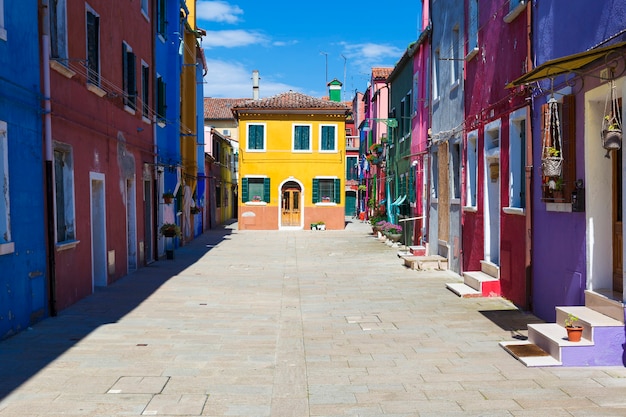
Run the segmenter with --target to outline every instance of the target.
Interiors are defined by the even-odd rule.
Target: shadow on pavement
[[[106,287],[97,288],[93,294],[62,311],[55,317],[49,317],[13,336],[0,342],[0,401],[38,372],[57,359],[96,329],[104,325],[117,322],[144,301],[168,280],[199,260],[204,255],[227,238],[232,232],[232,223],[222,227],[207,231],[186,245],[175,250],[174,260],[164,258],[139,269],[131,273]],[[50,381],[50,383],[62,383],[62,381]]]

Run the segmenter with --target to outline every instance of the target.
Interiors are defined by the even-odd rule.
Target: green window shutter
[[[334,203],[339,204],[341,203],[341,198],[340,179],[335,179],[334,182]]]
[[[414,203],[416,200],[415,184],[416,170],[416,166],[412,166],[410,172],[409,197],[408,195],[409,202]]]
[[[319,202],[319,179],[315,178],[313,179],[312,190],[312,202],[315,203]]]
[[[248,179],[249,178],[242,178],[242,189],[241,194],[242,198],[242,202],[246,202],[249,201]]]
[[[270,178],[264,178],[263,181],[263,187],[264,185],[263,192],[263,200],[264,202],[269,203],[270,201]]]

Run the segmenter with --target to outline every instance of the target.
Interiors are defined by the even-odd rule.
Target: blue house
[[[181,22],[180,11],[186,8],[184,0],[167,0],[156,2],[155,66],[156,76],[156,110],[157,124],[156,131],[158,188],[156,193],[160,196],[168,191],[179,197],[181,153],[179,136],[180,132],[180,105],[183,40],[183,23]],[[177,198],[171,203],[165,203],[163,199],[159,198],[158,213],[158,224],[181,222],[176,217],[177,208],[182,203],[181,198]],[[158,240],[158,256],[165,254],[165,241],[162,237]]]
[[[0,10],[0,184],[0,286],[0,339],[8,337],[49,315],[48,306],[48,267],[46,259],[46,212],[43,174],[44,164],[42,150],[42,121],[39,46],[37,2],[5,1]]]

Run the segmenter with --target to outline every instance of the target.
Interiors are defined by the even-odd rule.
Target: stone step
[[[539,323],[537,324],[528,324],[528,341],[536,345],[548,353],[558,361],[563,362],[562,355],[564,347],[582,347],[593,346],[594,342],[583,336],[579,342],[569,342],[566,329],[562,326],[556,323]]]
[[[438,255],[420,256],[408,255],[410,256],[400,256],[404,261],[404,265],[412,269],[421,270],[447,270],[448,263],[446,258]]]
[[[501,293],[500,288],[500,280],[482,271],[467,271],[463,273],[464,283],[475,290],[481,293],[482,295],[487,297],[492,296],[500,296]]]
[[[618,327],[623,326],[623,323],[595,310],[584,306],[563,306],[559,307],[556,307],[556,324],[565,327],[565,321],[570,314],[572,314],[578,318],[577,323],[583,327],[583,338],[593,341],[594,339],[593,334],[595,328],[604,327]]]
[[[409,249],[412,255],[417,256],[426,256],[426,248],[427,247],[419,245],[421,246],[410,246]]]
[[[610,290],[604,290],[600,289],[595,291],[585,290],[585,306],[618,321],[623,324],[625,323],[624,315],[625,308],[620,298],[620,294],[615,293]]]
[[[483,260],[480,261],[481,265],[481,272],[491,276],[496,279],[500,279],[500,267],[497,265],[489,261]]]
[[[461,283],[447,283],[445,287],[460,297],[463,298],[481,297],[482,293],[472,288],[464,283],[460,282]]]
[[[503,341],[498,344],[515,358],[528,367],[537,367],[560,366],[563,364],[538,346],[528,341]]]

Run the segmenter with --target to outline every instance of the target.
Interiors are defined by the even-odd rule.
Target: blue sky
[[[336,78],[344,84],[343,100],[351,100],[355,90],[364,92],[373,66],[394,66],[411,42],[417,40],[421,9],[421,0],[405,0],[391,4],[380,1],[342,1],[318,0],[313,2],[252,0],[215,1],[197,0],[197,25],[208,32],[202,41],[208,66],[208,73],[204,80],[205,97],[241,98],[252,97],[252,70],[258,70],[260,77],[260,98],[267,97],[292,90],[316,97],[328,96],[326,82]]]

